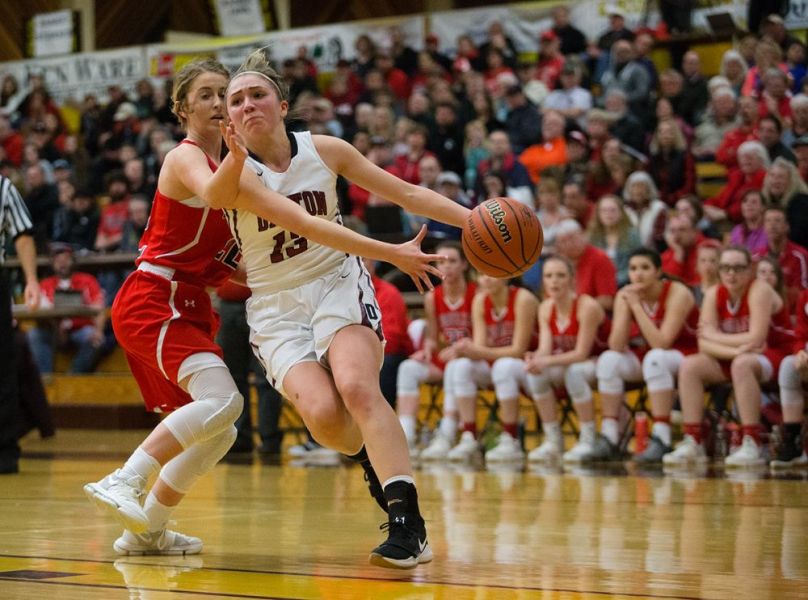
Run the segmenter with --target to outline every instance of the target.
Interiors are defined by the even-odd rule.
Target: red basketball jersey
[[[808,350],[808,290],[803,290],[800,294],[796,303],[796,327],[795,338],[792,350],[795,354],[801,350]]]
[[[217,287],[229,277],[237,266],[239,258],[239,251],[223,212],[209,207],[201,199],[194,197],[180,201],[165,196],[158,189],[155,195],[150,217],[145,231],[140,241],[140,254],[135,264],[146,262],[175,270],[173,279],[205,287]],[[207,156],[209,167],[215,172],[217,165]],[[180,143],[196,144],[186,139]]]
[[[508,291],[508,298],[506,307],[503,312],[498,313],[491,300],[490,296],[486,296],[484,302],[484,311],[486,327],[486,333],[487,343],[489,347],[501,347],[510,345],[512,342],[515,323],[515,301],[519,288],[513,286],[509,286]]]
[[[742,297],[735,303],[731,302],[729,291],[723,284],[719,284],[716,295],[716,304],[718,319],[718,327],[721,332],[726,333],[743,333],[748,331],[750,326],[750,315],[748,301],[749,287],[745,290]]]
[[[435,310],[438,329],[438,339],[442,345],[450,345],[462,338],[472,338],[472,319],[471,312],[473,299],[476,292],[476,286],[472,281],[466,284],[465,294],[457,304],[449,304],[446,299],[443,286],[437,286],[434,291]]]
[[[562,329],[558,323],[557,308],[554,301],[549,318],[549,324],[552,335],[552,354],[561,354],[567,352],[574,351],[575,349],[579,332],[579,321],[577,315],[577,310],[580,297],[576,297],[573,303],[571,312],[568,324]],[[590,351],[590,356],[596,356],[603,352],[608,346],[608,319],[604,319],[604,322],[598,327],[592,347]]]
[[[686,355],[694,353],[698,350],[697,334],[699,315],[698,309],[695,305],[687,316],[680,332],[671,347]],[[658,329],[664,321],[668,293],[673,282],[667,279],[663,283],[663,289],[656,303],[652,306],[642,303],[644,312]],[[631,350],[641,360],[651,348],[642,333],[635,320],[631,322],[629,346]]]

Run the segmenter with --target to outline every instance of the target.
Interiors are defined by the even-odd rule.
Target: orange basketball
[[[471,211],[462,231],[462,245],[466,257],[479,272],[494,277],[502,278],[519,276],[533,266],[539,257],[543,246],[543,230],[533,210],[516,200],[509,198],[494,198],[483,202]]]

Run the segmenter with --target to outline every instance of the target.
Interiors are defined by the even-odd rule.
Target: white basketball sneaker
[[[422,450],[419,456],[420,460],[425,461],[441,461],[446,460],[451,449],[451,442],[445,436],[438,432],[433,437],[430,441],[427,447]]]
[[[561,459],[563,452],[563,438],[554,439],[546,435],[544,442],[539,446],[533,449],[528,455],[528,462],[547,463],[557,462]]]
[[[145,532],[149,525],[149,520],[141,505],[140,499],[144,494],[146,480],[138,475],[127,477],[120,468],[116,471],[97,482],[86,484],[83,489],[88,498],[100,509],[113,515],[127,530],[137,533]]]
[[[568,463],[582,463],[590,461],[595,457],[596,451],[596,441],[597,433],[592,429],[583,429],[580,434],[577,443],[568,451],[563,454],[563,462]]]
[[[695,438],[689,434],[684,436],[683,441],[678,444],[675,450],[663,456],[663,464],[669,466],[676,466],[701,465],[707,463],[707,457],[703,447],[700,443],[696,442]]]
[[[114,542],[113,547],[116,553],[122,555],[183,555],[200,554],[203,545],[200,538],[189,536],[167,529],[161,531],[135,534],[127,530]]]
[[[496,445],[485,453],[485,458],[487,462],[518,462],[524,460],[525,454],[520,446],[519,441],[506,432],[502,432],[499,437]]]
[[[755,440],[752,436],[747,435],[743,437],[742,445],[726,458],[724,462],[726,468],[746,468],[759,467],[765,465],[765,460],[762,454],[762,450]]]
[[[479,444],[474,435],[474,434],[469,431],[465,431],[461,436],[459,443],[450,450],[448,454],[449,461],[466,461],[470,460],[474,457],[479,455],[481,450]]]

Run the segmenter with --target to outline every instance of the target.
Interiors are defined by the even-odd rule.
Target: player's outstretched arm
[[[314,139],[316,148],[329,167],[335,172],[346,177],[350,181],[373,193],[401,206],[410,212],[457,227],[462,227],[469,215],[469,209],[441,195],[426,188],[410,184],[394,176],[375,165],[352,146],[343,140],[329,136],[315,135]]]
[[[416,237],[404,244],[391,244],[369,238],[331,221],[311,215],[298,204],[265,187],[251,170],[246,169],[242,172],[238,196],[228,205],[221,208],[245,210],[266,219],[279,227],[321,244],[346,253],[389,262],[411,277],[420,292],[433,288],[429,275],[434,275],[442,279],[442,273],[430,263],[443,261],[445,257],[441,255],[422,253],[420,245],[426,234],[426,226],[422,228]]]

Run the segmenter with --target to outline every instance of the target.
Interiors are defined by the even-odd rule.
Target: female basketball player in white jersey
[[[137,270],[127,279],[113,306],[112,322],[148,408],[169,413],[121,468],[98,482],[85,485],[85,491],[92,501],[118,518],[127,530],[114,544],[116,552],[132,554],[193,554],[203,548],[200,539],[167,530],[165,525],[172,511],[197,479],[213,467],[236,439],[233,423],[241,412],[243,402],[213,340],[219,323],[204,287],[216,287],[231,276],[238,260],[238,249],[221,211],[208,208],[201,198],[233,193],[247,155],[230,131],[225,131],[225,140],[233,152],[221,162],[224,93],[229,79],[226,68],[213,60],[193,62],[176,75],[173,96],[175,112],[188,133],[185,141],[169,153],[161,171],[149,225],[142,239]],[[258,194],[246,197],[255,212],[268,211],[287,226],[342,249],[355,248],[369,256],[398,263],[416,279],[425,278],[432,256],[421,253],[416,240],[396,247],[365,238],[341,226],[317,218],[278,195],[258,185]],[[158,479],[141,506],[148,479],[159,472]],[[372,471],[369,465],[364,465],[370,478]],[[379,484],[377,495],[383,500]]]
[[[388,539],[373,551],[369,560],[379,566],[411,568],[432,558],[412,476],[406,440],[396,415],[380,393],[378,369],[382,362],[380,316],[370,279],[359,258],[327,248],[242,209],[238,196],[226,212],[246,262],[248,286],[254,291],[247,310],[254,344],[273,384],[289,398],[318,442],[349,455],[367,452],[383,483],[389,511]],[[227,91],[227,108],[232,123],[252,153],[241,179],[241,187],[255,185],[257,176],[264,185],[325,220],[340,222],[335,182],[339,174],[411,212],[460,227],[468,215],[467,209],[427,189],[407,184],[367,161],[356,149],[340,139],[306,133],[287,133],[284,122],[288,107],[286,87],[260,51],[250,56],[234,75]]]

